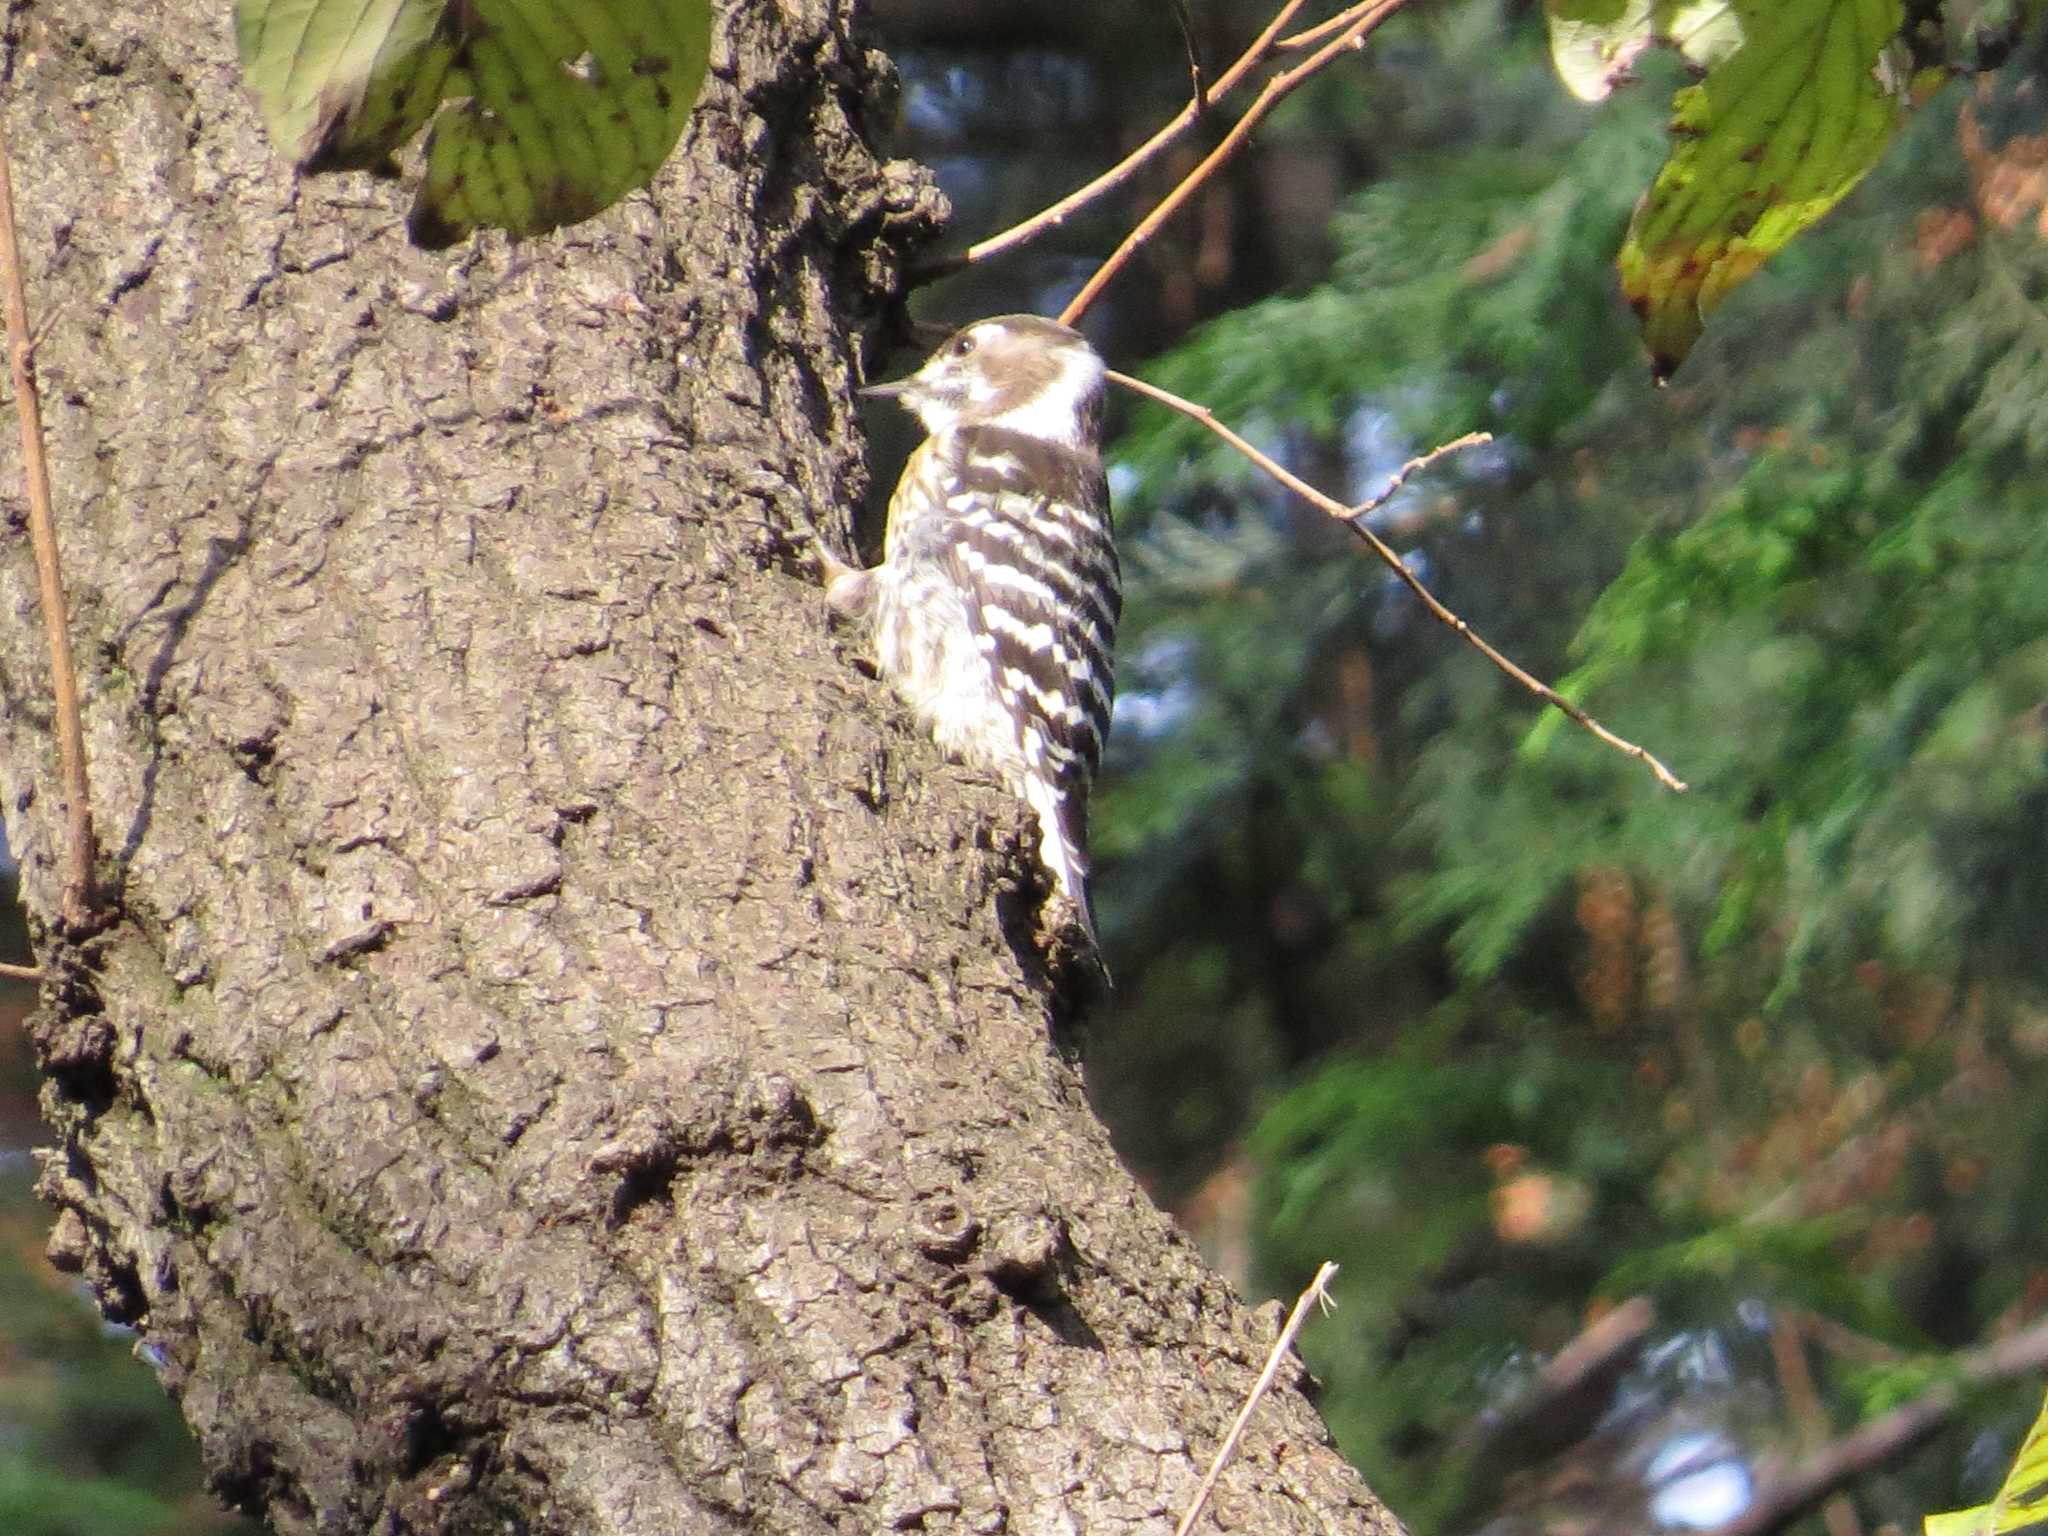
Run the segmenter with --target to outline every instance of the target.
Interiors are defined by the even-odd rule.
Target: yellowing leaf
[[[1599,102],[1632,76],[1634,61],[1652,46],[1669,45],[1698,67],[1709,67],[1741,44],[1744,29],[1731,0],[1545,0],[1554,66],[1567,87],[1584,101]]]
[[[1741,45],[1715,65],[1702,82],[1676,93],[1672,126],[1675,149],[1635,215],[1618,263],[1625,293],[1641,318],[1657,377],[1668,377],[1698,340],[1705,316],[1793,237],[1820,219],[1869,171],[1890,141],[1905,107],[1882,58],[1901,25],[1900,0],[1756,0],[1735,6],[1744,33]]]
[[[711,23],[711,0],[237,0],[236,32],[243,68],[278,146],[303,170],[365,169],[395,175],[392,154],[433,117],[424,179],[407,221],[415,242],[445,247],[483,224],[531,235],[588,217],[652,178],[675,144],[704,78]]]
[[[2044,1407],[2021,1446],[2013,1466],[1992,1503],[1965,1510],[1925,1516],[1925,1536],[2009,1536],[2048,1521],[2048,1405]]]

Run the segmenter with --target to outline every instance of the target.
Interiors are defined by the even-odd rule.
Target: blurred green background
[[[1956,1352],[2034,1328],[2048,1299],[2048,1225],[2034,1157],[2048,1142],[2048,358],[2048,108],[2038,44],[1927,101],[1873,178],[1724,307],[1670,388],[1656,389],[1611,266],[1631,207],[1662,159],[1673,72],[1661,63],[1598,109],[1561,89],[1536,4],[1423,3],[1297,96],[1114,286],[1086,326],[1113,363],[1203,401],[1333,494],[1362,500],[1408,455],[1475,428],[1496,438],[1415,480],[1375,520],[1453,609],[1693,784],[1680,798],[1506,684],[1320,515],[1291,502],[1185,420],[1123,400],[1111,454],[1128,591],[1112,757],[1097,802],[1098,897],[1118,997],[1087,1033],[1090,1086],[1129,1163],[1249,1294],[1292,1296],[1325,1257],[1342,1262],[1337,1309],[1303,1341],[1341,1444],[1417,1533],[1690,1529],[1719,1525],[1791,1463],[1955,1371]],[[875,17],[905,77],[899,150],[938,168],[962,244],[1005,227],[1137,142],[1186,97],[1185,52],[1163,3],[878,0]],[[38,1258],[44,1221],[13,1151],[0,1172],[0,1531],[42,1536],[216,1529],[150,1374]],[[1971,1390],[1951,1424],[1805,1523],[1832,1536],[1896,1528],[1990,1494],[2042,1397],[2038,1377]],[[1007,309],[1053,310],[1228,120],[1217,112],[1186,154],[1028,251],[928,286],[915,309],[939,327]],[[1518,1421],[1560,1350],[1599,1320],[1648,1317],[1589,1390]],[[1265,4],[1194,0],[1200,50],[1219,68],[1268,16]],[[25,1052],[4,1019],[6,1146],[29,1141]],[[882,488],[909,433],[886,413],[874,420]]]

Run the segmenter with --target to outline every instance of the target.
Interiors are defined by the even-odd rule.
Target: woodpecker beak
[[[869,398],[895,398],[901,396],[912,382],[912,378],[908,377],[897,381],[863,386],[857,391],[861,396]]]

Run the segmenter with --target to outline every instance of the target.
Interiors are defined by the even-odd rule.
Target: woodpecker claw
[[[838,578],[858,569],[837,558],[823,533],[807,515],[797,512],[792,515],[792,523],[785,542],[797,556],[818,566],[822,583],[828,587]]]

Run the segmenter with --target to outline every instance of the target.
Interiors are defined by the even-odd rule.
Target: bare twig
[[[1348,507],[1304,481],[1217,419],[1211,410],[1149,383],[1113,370],[1107,376],[1119,384],[1196,420],[1293,492],[1347,526],[1396,575],[1433,617],[1456,633],[1503,673],[1611,748],[1645,765],[1664,787],[1680,793],[1688,788],[1654,754],[1607,729],[1575,704],[1501,653],[1430,593],[1398,554],[1364,523],[1363,515],[1383,504],[1409,475],[1460,448],[1491,440],[1486,434],[1469,434],[1408,462],[1399,469],[1384,492],[1356,508]]]
[[[1174,1536],[1187,1536],[1202,1514],[1224,1469],[1233,1455],[1255,1409],[1277,1377],[1282,1362],[1295,1337],[1306,1320],[1311,1304],[1331,1305],[1326,1289],[1338,1272],[1338,1265],[1325,1261],[1297,1301],[1272,1348],[1260,1374],[1247,1396],[1216,1454],[1189,1507],[1176,1528]]]
[[[1345,508],[1336,515],[1353,524],[1389,503],[1412,475],[1465,448],[1486,445],[1493,441],[1492,434],[1476,430],[1441,444],[1407,460],[1392,473],[1381,491],[1355,507]]]
[[[66,310],[68,300],[61,299],[51,307],[35,330],[29,344],[31,358]]]
[[[1254,102],[1214,149],[1137,225],[1058,316],[1063,323],[1072,325],[1134,254],[1238,148],[1267,113],[1296,88],[1345,51],[1360,45],[1376,28],[1405,5],[1408,0],[1377,0],[1372,4],[1353,8],[1350,23],[1299,64],[1269,79]]]
[[[1111,169],[1024,222],[969,247],[961,261],[971,265],[1018,247],[1059,226],[1081,208],[1125,183],[1148,162],[1179,139],[1201,119],[1207,106],[1229,92],[1275,49],[1277,36],[1307,0],[1287,0],[1264,30],[1251,43],[1237,61],[1150,138]]]
[[[33,361],[34,342],[28,316],[11,186],[10,161],[4,132],[0,132],[0,291],[5,307],[15,405],[20,427],[31,536],[38,573],[41,603],[49,647],[58,739],[67,805],[66,877],[59,910],[66,925],[75,929],[88,926],[95,904],[92,883],[94,841],[76,677],[68,636],[68,610],[62,582]]]
[[[39,982],[42,978],[42,973],[38,967],[9,963],[0,963],[0,979],[6,979],[33,982]]]
[[[1280,40],[1276,46],[1277,50],[1294,51],[1313,46],[1337,32],[1349,26],[1358,15],[1372,7],[1376,0],[1365,0],[1365,2],[1348,8],[1322,22]]]
[[[1817,1508],[1839,1487],[1883,1465],[1943,1427],[1962,1405],[1958,1386],[1944,1382],[1812,1453],[1784,1476],[1760,1487],[1740,1517],[1712,1532],[1710,1536],[1768,1536]],[[1967,1384],[1985,1384],[2009,1379],[2048,1367],[2048,1324],[2044,1322],[1983,1349],[1966,1353],[1957,1362],[1957,1375]]]
[[[1193,101],[1198,115],[1206,112],[1209,102],[1209,87],[1198,38],[1187,0],[1168,0],[1186,51]]]

